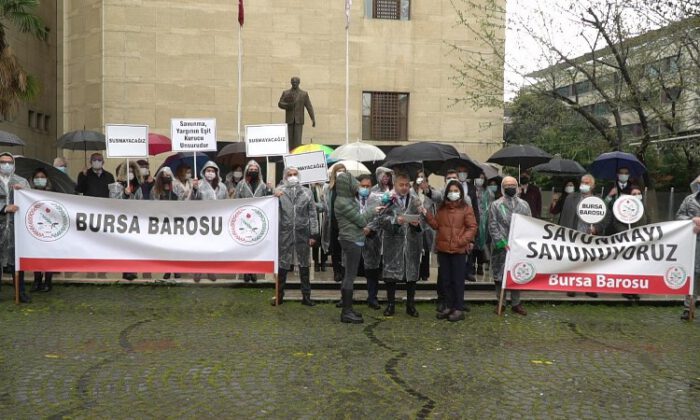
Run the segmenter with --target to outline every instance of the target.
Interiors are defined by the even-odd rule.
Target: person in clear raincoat
[[[375,309],[381,309],[378,300],[378,290],[379,280],[381,276],[382,249],[381,236],[381,227],[378,219],[374,217],[376,208],[381,206],[381,199],[383,194],[377,192],[371,193],[372,186],[371,177],[368,175],[360,175],[358,178],[359,184],[357,201],[358,200],[361,214],[368,214],[371,218],[367,225],[369,231],[365,238],[364,245],[362,251],[362,257],[364,272],[367,282],[367,290],[368,294],[367,303],[370,308]]]
[[[322,203],[322,212],[324,213],[321,237],[322,248],[326,255],[330,255],[333,269],[333,275],[334,281],[339,283],[343,281],[344,277],[344,268],[342,262],[342,248],[337,237],[339,236],[337,218],[334,210],[334,206],[337,195],[336,192],[336,179],[339,174],[346,172],[346,168],[341,162],[333,166],[329,176],[329,182],[323,187],[321,205]]]
[[[311,290],[310,279],[310,263],[311,249],[319,239],[319,229],[316,206],[310,189],[300,184],[300,174],[296,167],[287,167],[283,173],[283,180],[280,186],[276,189],[275,194],[279,199],[279,271],[278,275],[279,287],[279,303],[283,302],[285,284],[288,272],[292,271],[296,264],[299,268],[302,297],[302,305],[309,306],[315,306],[310,297]]]
[[[379,215],[382,231],[382,238],[383,260],[382,277],[386,284],[388,304],[384,312],[384,316],[392,316],[395,312],[395,295],[397,282],[407,282],[407,300],[406,311],[409,316],[418,317],[418,312],[415,307],[415,297],[416,283],[419,278],[420,261],[423,250],[422,233],[420,216],[421,212],[421,204],[416,194],[411,194],[410,178],[404,174],[396,174],[394,178],[394,189],[388,199],[383,201],[384,208]]]
[[[141,186],[142,182],[139,165],[134,161],[129,161],[128,170],[126,164],[122,163],[116,167],[116,172],[117,178],[115,183],[109,185],[109,194],[111,199],[124,199],[139,200],[144,199]],[[132,272],[124,272],[122,278],[129,281],[132,281],[137,278],[137,274]]]
[[[244,169],[244,176],[236,186],[233,198],[237,199],[269,196],[273,194],[271,188],[263,181],[260,165],[254,160],[250,160],[246,165]],[[256,282],[258,277],[254,274],[244,274],[244,282]]]
[[[29,182],[26,179],[15,174],[15,161],[13,156],[9,153],[2,153],[0,156],[0,204],[2,207],[0,210],[0,277],[3,271],[14,274],[15,256],[14,215],[19,209],[14,203],[14,192],[18,189],[31,189]],[[19,292],[20,302],[25,303],[31,302],[29,296],[25,294],[24,271],[19,271]]]
[[[219,168],[217,164],[211,161],[207,161],[203,166],[200,172],[201,179],[195,179],[193,182],[193,199],[205,201],[228,199],[228,192],[226,187],[219,175]],[[211,281],[216,281],[217,279],[214,273],[207,273],[207,278]],[[195,273],[193,279],[196,283],[201,280],[201,273]]]
[[[696,242],[694,266],[694,294],[696,298],[700,293],[700,233],[700,205],[700,175],[696,179],[691,182],[690,187],[691,194],[685,197],[676,214],[676,220],[692,220],[694,223],[694,231],[696,234]],[[690,312],[691,304],[695,302],[692,295],[686,295],[684,302],[684,309],[681,315],[682,320],[690,320]]]
[[[441,194],[429,185],[427,174],[423,171],[418,171],[413,187],[413,192],[417,197],[422,207],[432,214],[436,215],[436,205],[431,197],[437,197]],[[423,232],[422,234],[423,250],[420,265],[419,279],[423,281],[428,281],[430,274],[430,264],[431,254],[434,250],[435,232],[429,224],[422,218],[421,228]]]

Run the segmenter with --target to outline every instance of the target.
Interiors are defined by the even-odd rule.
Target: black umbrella
[[[5,146],[24,146],[27,144],[23,140],[16,135],[12,133],[4,131],[0,131],[0,145]]]
[[[87,163],[87,150],[96,151],[106,150],[106,145],[105,136],[101,133],[95,131],[83,130],[76,130],[63,134],[57,141],[57,148],[76,150],[84,150],[85,160]]]
[[[386,157],[386,162],[390,162],[394,164],[409,163],[418,161],[423,163],[424,167],[431,172],[437,172],[445,161],[452,159],[460,159],[460,155],[454,147],[450,145],[431,142],[417,142],[409,145],[396,147],[389,152]]]
[[[410,162],[403,162],[385,161],[381,166],[394,170],[395,172],[399,172],[407,174],[411,180],[415,180],[419,171],[424,170],[423,163],[418,161]]]
[[[46,174],[53,191],[70,194],[75,194],[76,183],[65,173],[57,169],[50,164],[36,159],[25,157],[15,157],[15,173],[20,176],[25,178],[31,181],[31,177],[36,169],[42,168]]]
[[[468,170],[468,178],[475,178],[479,176],[483,171],[478,162],[470,158],[467,154],[463,153],[459,153],[460,158],[454,159],[450,159],[444,162],[435,174],[445,176],[447,172],[452,169],[455,169],[459,166],[465,166]]]
[[[230,168],[234,167],[237,165],[245,166],[250,159],[256,160],[260,165],[266,161],[265,157],[258,157],[248,158],[246,154],[246,142],[234,142],[226,145],[216,154],[216,162]]]
[[[555,176],[571,176],[582,175],[586,173],[585,168],[575,161],[568,159],[563,159],[558,154],[547,163],[537,165],[531,168],[532,171]]]
[[[499,164],[505,166],[517,167],[520,169],[526,169],[549,161],[552,157],[550,154],[535,146],[529,145],[514,145],[502,149],[492,155],[487,161],[487,162]]]
[[[500,176],[498,170],[489,164],[485,163],[476,162],[483,172],[487,180],[494,178],[496,178]]]

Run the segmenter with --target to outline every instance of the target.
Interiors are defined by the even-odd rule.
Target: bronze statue
[[[302,144],[302,134],[305,114],[304,107],[308,112],[312,122],[312,127],[315,127],[315,118],[313,108],[307,92],[299,89],[300,80],[299,77],[291,77],[291,84],[292,88],[283,92],[279,101],[278,106],[286,111],[286,122],[288,125],[289,145],[290,151],[294,148]]]

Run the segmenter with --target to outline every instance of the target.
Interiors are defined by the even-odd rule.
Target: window
[[[555,91],[558,95],[566,97],[571,96],[572,85],[568,85],[566,86],[560,87],[555,90]]]
[[[44,114],[42,113],[37,113],[36,116],[36,124],[35,128],[40,131],[44,131],[45,130],[43,125],[44,121]]]
[[[51,131],[50,128],[50,118],[52,118],[48,115],[45,115],[44,118],[44,131],[47,132]]]
[[[377,19],[402,20],[410,20],[410,0],[367,0],[367,1],[371,7],[371,17]],[[367,15],[370,16],[369,12]]]
[[[576,95],[581,95],[586,93],[592,90],[592,85],[589,80],[584,80],[586,81],[579,82],[574,85],[574,91]]]
[[[36,118],[36,114],[34,111],[30,110],[28,112],[28,126],[31,128],[36,128],[36,123],[37,125]]]
[[[404,141],[408,140],[408,117],[409,93],[381,92],[363,92],[362,105],[362,113],[363,117],[362,124],[362,138],[365,140],[389,140]]]

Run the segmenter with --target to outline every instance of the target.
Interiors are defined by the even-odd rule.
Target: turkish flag
[[[238,21],[241,26],[243,26],[244,22],[244,9],[243,0],[239,0],[238,11]]]

